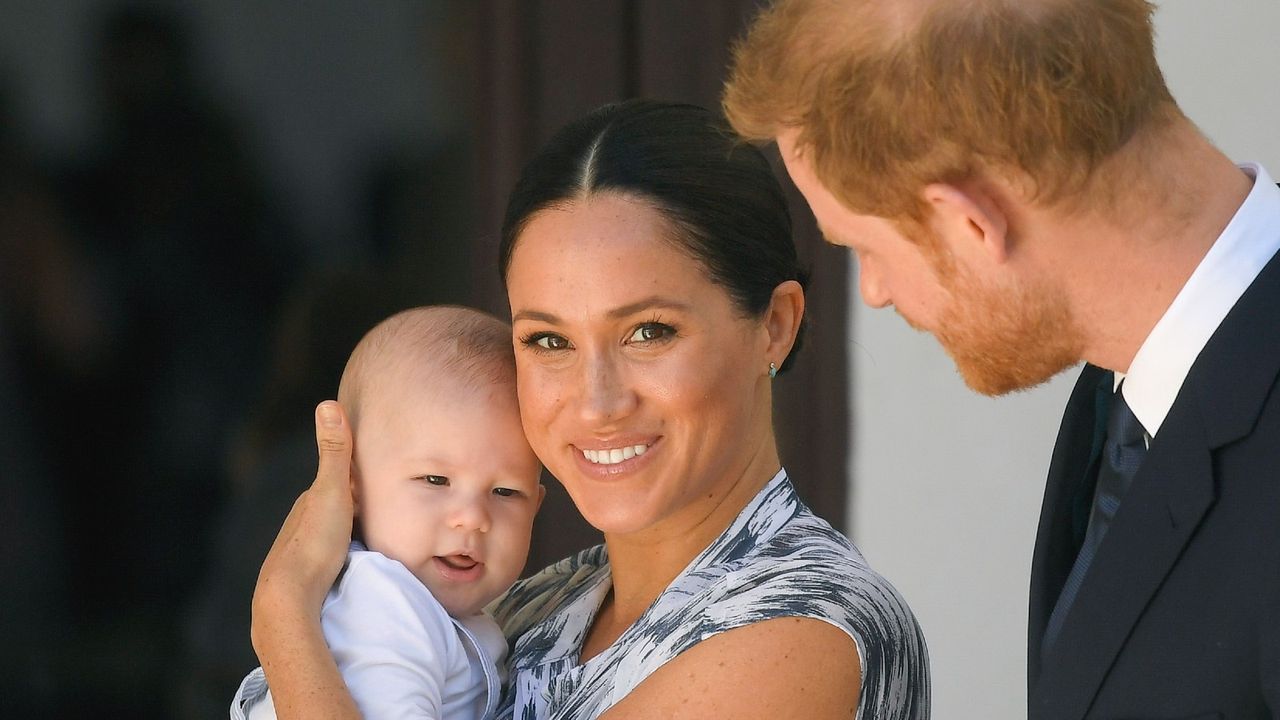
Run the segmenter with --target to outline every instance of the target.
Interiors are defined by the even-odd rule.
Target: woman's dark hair
[[[749,317],[759,317],[767,309],[774,289],[788,279],[807,285],[808,273],[799,266],[785,197],[766,158],[756,148],[741,141],[720,117],[699,106],[646,100],[635,100],[604,106],[559,130],[525,167],[511,194],[504,218],[500,251],[500,269],[504,283],[518,237],[532,216],[545,209],[599,192],[616,192],[653,204],[677,230],[671,240],[707,269],[712,281],[726,289],[735,304]],[[786,371],[800,346],[800,334],[780,369]]]

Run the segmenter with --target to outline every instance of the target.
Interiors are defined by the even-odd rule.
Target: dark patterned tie
[[[1113,396],[1108,417],[1106,438],[1100,459],[1094,499],[1084,540],[1047,624],[1042,645],[1042,657],[1046,656],[1056,640],[1071,606],[1123,497],[1146,454],[1146,435],[1144,429],[1125,401],[1122,393],[1123,383]]]

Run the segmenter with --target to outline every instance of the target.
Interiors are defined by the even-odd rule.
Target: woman
[[[492,610],[514,644],[505,716],[518,718],[765,717],[912,719],[928,717],[929,687],[923,638],[905,603],[844,538],[804,508],[779,463],[771,420],[771,378],[787,368],[800,334],[804,310],[803,274],[798,269],[785,200],[761,153],[737,141],[710,112],[690,106],[634,101],[602,109],[562,130],[528,166],[512,194],[503,231],[502,270],[511,306],[523,424],[532,446],[587,520],[604,533],[605,542],[517,584]],[[320,407],[321,472],[289,517],[262,570],[254,601],[253,637],[283,717],[358,717],[324,646],[317,619],[321,599],[339,569],[351,522],[346,484],[349,438],[336,405]]]

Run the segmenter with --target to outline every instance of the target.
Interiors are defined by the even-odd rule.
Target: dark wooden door
[[[473,146],[477,236],[472,276],[473,302],[505,317],[509,313],[496,268],[498,235],[506,196],[526,160],[562,124],[604,103],[639,96],[689,102],[717,108],[733,41],[745,27],[758,3],[743,0],[487,0],[458,4],[459,56],[469,58],[467,74],[460,78],[461,98],[473,107]],[[797,245],[813,276],[809,294],[809,335],[792,371],[777,380],[775,420],[783,461],[807,502],[837,527],[844,527],[850,436],[848,342],[848,264],[843,250],[822,244],[810,213],[770,148],[778,173],[791,197]],[[534,570],[600,540],[598,533],[583,521],[558,483],[548,480],[548,497],[537,523],[529,567]]]

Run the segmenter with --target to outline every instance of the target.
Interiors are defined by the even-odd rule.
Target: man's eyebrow
[[[621,319],[645,310],[654,309],[668,309],[678,311],[688,311],[691,307],[686,303],[659,296],[653,296],[613,309],[606,314],[609,319]],[[512,323],[523,320],[530,320],[543,322],[554,325],[562,324],[562,320],[554,314],[537,310],[522,310],[515,313],[512,318]]]

